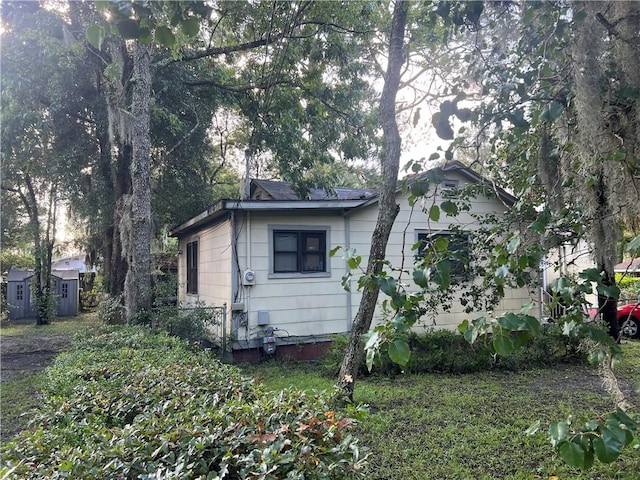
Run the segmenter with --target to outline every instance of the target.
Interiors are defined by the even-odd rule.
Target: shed
[[[79,271],[76,269],[57,269],[52,271],[52,289],[56,292],[57,300],[57,316],[73,316],[78,314],[79,306]]]
[[[11,269],[7,277],[7,293],[8,315],[9,319],[15,319],[35,317],[36,312],[31,293],[31,282],[34,274],[33,270],[19,269]],[[57,302],[57,316],[73,316],[78,314],[79,306],[79,273],[77,269],[58,269],[52,271],[51,277],[52,283],[52,289],[56,296]]]
[[[8,319],[16,319],[33,317],[37,314],[31,300],[31,293],[30,282],[34,274],[33,270],[19,269],[14,268],[9,271],[7,278],[7,293],[8,315]]]

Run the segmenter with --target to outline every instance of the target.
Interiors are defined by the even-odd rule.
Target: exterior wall
[[[31,288],[30,284],[32,277],[19,281],[9,281],[7,287],[8,315],[10,319],[15,319],[35,317],[36,313],[32,300]],[[78,280],[70,279],[62,279],[55,276],[50,277],[55,284],[53,287],[56,298],[57,307],[56,314],[59,316],[74,316],[78,314],[79,306],[79,299]],[[17,294],[19,288],[22,289],[22,299],[18,301]],[[63,296],[63,288],[66,292],[66,296]]]
[[[596,267],[591,248],[588,242],[584,240],[580,240],[576,245],[565,244],[549,251],[542,274],[543,276],[542,287],[546,289],[555,280],[561,276],[574,276],[584,269]],[[597,294],[591,294],[586,296],[586,300],[597,307]]]
[[[253,212],[237,220],[238,250],[238,265],[237,278],[241,279],[244,271],[249,268],[255,272],[255,284],[251,286],[244,285],[239,279],[234,302],[243,306],[242,313],[237,311],[232,333],[237,342],[235,347],[258,346],[270,327],[276,329],[274,335],[280,339],[277,343],[315,342],[323,340],[330,334],[347,332],[349,328],[349,319],[347,315],[348,294],[343,289],[340,281],[346,270],[340,254],[330,259],[329,252],[333,247],[345,245],[345,219],[339,216],[296,215],[277,215]],[[278,274],[273,274],[272,237],[274,228],[296,230],[313,229],[326,229],[326,252],[327,272]],[[268,325],[258,325],[259,310],[268,312]]]
[[[178,299],[181,304],[188,307],[198,304],[203,304],[207,306],[220,306],[231,303],[231,279],[232,249],[231,222],[228,220],[221,223],[194,233],[180,240],[178,249],[182,252],[179,258],[178,291]],[[195,294],[186,292],[186,260],[187,244],[198,240],[198,290]]]
[[[400,210],[393,227],[387,248],[387,258],[394,267],[401,267],[404,253],[404,269],[412,270],[414,252],[411,247],[418,241],[417,232],[433,233],[449,231],[452,224],[466,230],[477,228],[477,221],[467,212],[460,212],[456,217],[449,217],[442,210],[438,223],[430,220],[427,213],[422,211],[420,204],[416,204],[412,212],[406,196],[398,196],[397,200]],[[377,204],[355,212],[350,216],[351,230],[351,248],[355,248],[358,254],[363,256],[362,265],[366,265],[370,245],[371,233],[375,225],[377,216]],[[426,328],[440,328],[455,329],[463,320],[475,318],[487,312],[473,312],[468,314],[455,297],[449,312],[441,312],[433,319],[427,314],[413,328],[417,331],[422,331]],[[531,293],[525,288],[520,289],[507,289],[505,297],[491,314],[496,317],[508,311],[519,311],[522,306],[535,298],[536,292]],[[506,208],[498,198],[477,197],[472,203],[472,211],[476,214],[505,212]],[[353,293],[352,299],[354,316],[357,310],[361,295],[357,291],[357,277],[354,272],[351,289]],[[458,180],[458,186],[462,187],[467,183],[464,178],[453,173],[448,173],[446,179]],[[418,287],[410,281],[411,273],[404,276],[404,281],[409,283],[408,292],[417,291]],[[377,308],[374,321],[380,321],[382,317],[381,309]],[[434,200],[438,206],[445,199],[438,195]],[[379,305],[386,297],[381,291],[379,299]],[[431,198],[426,207],[426,211],[432,204]],[[537,311],[533,310],[532,314],[537,315]]]

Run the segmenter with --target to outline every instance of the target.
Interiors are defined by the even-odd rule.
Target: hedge
[[[1,478],[57,479],[62,478],[87,479],[121,478],[126,479],[255,479],[342,479],[362,477],[361,468],[365,459],[348,427],[355,421],[332,409],[328,394],[286,390],[278,394],[267,394],[255,380],[243,376],[235,367],[222,364],[204,352],[194,353],[182,341],[142,327],[106,327],[98,333],[85,333],[77,338],[74,349],[61,355],[47,371],[47,382],[43,392],[43,404],[28,430],[15,437],[1,449],[3,464],[0,473]]]

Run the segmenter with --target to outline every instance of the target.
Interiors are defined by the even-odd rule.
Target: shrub
[[[508,356],[496,356],[489,345],[479,341],[471,346],[459,333],[447,330],[438,330],[426,333],[411,333],[409,339],[411,355],[408,365],[402,371],[409,373],[444,373],[455,374],[470,373],[495,369],[504,370],[520,370],[536,367],[544,367],[560,363],[584,361],[585,355],[579,347],[579,339],[563,335],[559,326],[552,325],[538,337]],[[320,361],[321,370],[327,375],[337,376],[349,337],[342,335],[334,338],[332,346]],[[400,372],[401,368],[392,363],[385,354],[376,360],[373,371],[383,375],[392,375]],[[360,374],[368,373],[363,359],[359,368]]]
[[[636,301],[640,296],[640,278],[636,276],[630,275],[624,275],[620,273],[616,273],[615,276],[616,284],[621,290],[620,298],[625,300]]]
[[[112,325],[121,325],[125,322],[124,311],[124,298],[122,294],[115,297],[107,296],[105,295],[98,305],[98,313],[99,317],[105,324]]]
[[[163,305],[161,304],[154,307],[152,325],[156,328],[164,330],[170,334],[187,340],[198,341],[202,340],[205,336],[207,325],[211,322],[212,310],[202,304],[197,304],[195,307],[187,309],[180,309],[174,305]]]
[[[75,350],[60,356],[47,372],[48,381],[44,391],[44,404],[29,429],[1,448],[4,465],[0,472],[1,478],[96,478],[150,479],[199,478],[361,478],[360,468],[364,460],[347,428],[353,421],[332,410],[327,395],[289,390],[269,395],[253,379],[245,377],[234,367],[222,364],[203,353],[190,352],[185,343],[164,333],[153,333],[144,327],[104,327],[94,336],[84,334],[77,337]]]

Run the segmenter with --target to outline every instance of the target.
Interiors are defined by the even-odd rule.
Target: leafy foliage
[[[77,337],[75,350],[60,356],[47,373],[49,379],[44,391],[46,401],[30,429],[2,447],[4,478],[109,478],[180,478],[189,477],[268,478],[359,478],[364,458],[347,428],[354,422],[331,409],[327,396],[290,390],[268,396],[254,380],[242,376],[236,368],[220,364],[205,354],[190,352],[181,341],[163,334],[152,333],[143,327],[133,328],[111,327],[102,329],[96,334],[86,333]]]

